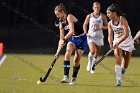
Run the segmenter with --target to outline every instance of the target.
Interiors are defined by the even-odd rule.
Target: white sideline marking
[[[7,56],[5,55],[3,55],[2,59],[0,61],[0,67],[4,61],[5,60]]]
[[[21,78],[17,79],[20,81],[24,81],[28,79]]]

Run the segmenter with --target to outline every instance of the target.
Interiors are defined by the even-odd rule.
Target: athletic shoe
[[[68,76],[64,76],[64,77],[61,81],[61,83],[69,83],[69,79]]]
[[[88,63],[86,69],[88,71],[90,71],[91,70],[92,62],[88,61]]]
[[[91,74],[95,74],[95,68],[91,68],[93,69],[91,70],[90,71]]]
[[[95,70],[91,70],[90,72],[91,74],[95,74],[96,73]]]
[[[97,60],[93,59],[90,72],[92,74],[96,73],[95,72],[95,67],[92,66],[97,62],[95,61]]]
[[[126,70],[125,68],[122,68],[122,74],[125,74]]]
[[[75,85],[76,83],[76,77],[72,77],[71,81],[70,81],[69,85]]]
[[[116,86],[121,86],[122,84],[123,83],[119,80],[116,81]]]

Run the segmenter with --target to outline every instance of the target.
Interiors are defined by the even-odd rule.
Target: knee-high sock
[[[70,61],[64,61],[63,68],[64,66],[64,76],[69,76],[70,65]]]
[[[89,52],[88,57],[88,62],[92,62],[93,58],[93,54],[92,56],[91,52]]]
[[[77,67],[73,66],[73,73],[72,77],[77,77],[78,71],[79,73],[80,65]]]
[[[92,69],[94,69],[93,66],[96,62],[97,61],[94,57],[92,60]]]
[[[122,67],[119,65],[115,65],[115,67],[116,79],[122,81]]]

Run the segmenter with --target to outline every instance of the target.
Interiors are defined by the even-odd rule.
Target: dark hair
[[[116,12],[117,15],[120,16],[122,15],[120,8],[118,4],[111,4],[107,9],[107,10],[112,12]]]
[[[67,13],[65,6],[64,7],[63,3],[61,3],[55,7],[54,11],[57,11]]]

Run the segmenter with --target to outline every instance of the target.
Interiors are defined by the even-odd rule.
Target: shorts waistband
[[[82,33],[82,34],[74,36],[72,37],[78,37],[86,35],[84,34],[86,33]]]

